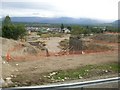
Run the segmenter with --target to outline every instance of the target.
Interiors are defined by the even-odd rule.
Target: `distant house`
[[[47,31],[54,32],[60,32],[62,30],[59,28],[47,28]]]
[[[45,28],[40,28],[39,31],[43,33],[47,33],[49,31]]]
[[[63,29],[64,33],[70,33],[70,30],[66,28]]]
[[[29,26],[30,27],[26,27],[26,29],[27,31],[36,32],[39,30],[39,27],[35,27]]]

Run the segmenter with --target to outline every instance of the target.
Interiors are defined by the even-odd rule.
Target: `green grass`
[[[14,84],[12,86],[18,85],[19,86],[26,86],[41,85],[50,83],[61,82],[65,81],[74,80],[83,79],[90,78],[98,76],[98,77],[101,76],[105,75],[108,76],[106,75],[117,74],[119,70],[120,73],[120,66],[116,63],[112,63],[110,64],[94,65],[88,65],[81,67],[75,68],[77,69],[61,70],[55,71],[47,73],[41,73],[43,74],[39,73],[34,74],[30,73],[25,73],[25,71],[22,75],[22,73],[18,75],[14,78],[12,78],[12,82],[14,82]],[[15,84],[15,82],[16,82],[18,83]],[[107,73],[106,71],[107,69]]]
[[[59,76],[60,77],[63,79],[66,77],[68,77],[72,79],[80,78],[78,77],[81,76],[85,76],[88,72],[90,70],[92,69],[92,66],[90,65],[87,66],[75,69],[68,70],[64,71],[58,71],[58,74],[54,76],[53,76],[56,80]],[[87,69],[88,71],[86,71]]]
[[[54,78],[54,80],[61,80],[66,78],[71,80],[75,79],[79,79],[89,77],[91,75],[95,75],[96,76],[105,74],[113,72],[111,73],[118,73],[118,70],[120,73],[120,66],[118,64],[112,63],[113,64],[109,64],[97,65],[89,65],[82,67],[80,67],[76,69],[72,69],[61,71],[63,70],[57,71],[54,72],[58,72],[56,74],[51,76],[51,78]]]

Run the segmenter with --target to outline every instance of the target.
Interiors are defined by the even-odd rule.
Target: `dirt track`
[[[117,52],[108,52],[106,53],[102,53],[92,54],[76,55],[66,56],[58,57],[60,56],[56,57],[49,57],[43,58],[40,60],[29,61],[19,62],[10,62],[9,64],[15,68],[18,69],[19,72],[15,72],[18,73],[26,73],[30,74],[31,72],[31,74],[38,73],[49,72],[57,70],[60,70],[71,69],[86,65],[93,64],[98,64],[107,63],[116,62],[118,61],[118,57]],[[15,65],[18,64],[18,66]]]
[[[59,42],[65,39],[69,39],[69,35],[66,35],[66,36],[59,38],[61,37],[50,37],[50,38],[45,40],[41,38],[40,40],[43,41],[47,42],[46,43],[46,49],[47,47],[50,52],[60,52],[61,50],[62,49],[58,48],[59,44]]]

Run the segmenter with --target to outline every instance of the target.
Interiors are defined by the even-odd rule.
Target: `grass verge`
[[[31,72],[29,73],[21,72],[21,74],[18,74],[16,77],[12,78],[13,86],[12,84],[13,88],[15,86],[28,86],[41,85],[51,83],[53,83],[67,81],[73,80],[84,79],[91,78],[93,77],[106,75],[117,74],[119,71],[120,73],[120,66],[116,63],[112,63],[110,64],[94,65],[88,65],[81,67],[79,67],[75,69],[63,70],[55,71],[47,73],[39,74],[41,73],[31,73]]]

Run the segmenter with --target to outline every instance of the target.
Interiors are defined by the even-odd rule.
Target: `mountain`
[[[104,21],[98,20],[86,18],[78,18],[64,17],[57,17],[59,18],[55,17],[51,18],[45,17],[11,17],[11,20],[14,22],[29,22],[44,23],[48,23],[53,24],[57,23],[60,24],[58,23],[71,24],[77,24],[88,25],[92,25],[96,24],[107,23]]]
[[[113,26],[117,26],[120,27],[120,20],[117,20],[112,23]]]

